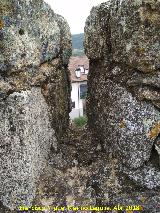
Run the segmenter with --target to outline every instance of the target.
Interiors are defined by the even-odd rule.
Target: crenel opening
[[[11,1],[15,9],[9,17],[3,16],[2,20],[7,23],[0,27],[0,35],[3,34],[0,55],[0,166],[1,170],[0,179],[0,213],[31,212],[35,211],[48,213],[59,212],[73,213],[75,210],[81,213],[85,211],[92,213],[101,210],[112,212],[136,212],[145,208],[145,213],[153,209],[158,212],[160,182],[159,161],[160,146],[159,99],[159,89],[154,89],[155,87],[159,88],[160,77],[158,68],[159,64],[159,52],[157,24],[158,10],[157,2],[153,1],[154,7],[151,17],[145,17],[148,13],[143,13],[142,1],[112,0],[96,6],[101,0],[83,0],[79,1],[47,0],[51,7],[41,0],[25,0],[23,1]],[[146,132],[152,124],[156,124],[150,131]],[[0,11],[2,1],[7,5],[7,1],[0,0]],[[143,93],[145,98],[140,98],[139,93]],[[25,31],[19,27],[25,25]],[[141,91],[144,83],[145,90]],[[150,90],[145,86],[149,84]],[[145,10],[151,10],[147,6]],[[129,89],[128,81],[131,85]]]

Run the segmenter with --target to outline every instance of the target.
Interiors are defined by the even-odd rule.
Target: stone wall
[[[21,1],[13,0],[0,0],[0,118],[0,186],[0,195],[2,203],[11,209],[16,209],[20,205],[30,206],[35,196],[37,182],[45,167],[49,152],[51,147],[55,150],[57,149],[57,138],[60,139],[68,127],[70,107],[70,87],[69,72],[67,67],[71,51],[71,40],[70,29],[64,18],[54,13],[48,5],[41,0],[25,0]]]
[[[159,57],[160,45],[159,41],[160,27],[159,23],[160,15],[160,2],[152,0],[112,0],[93,8],[89,16],[86,21],[85,32],[85,50],[86,54],[90,60],[90,69],[88,87],[89,87],[87,105],[88,122],[90,130],[93,136],[93,142],[96,144],[101,144],[103,150],[110,159],[117,159],[116,167],[121,176],[129,178],[130,182],[130,187],[134,190],[133,184],[142,189],[149,190],[158,190],[160,183],[159,158],[160,130],[160,64]],[[121,185],[121,192],[125,185]]]

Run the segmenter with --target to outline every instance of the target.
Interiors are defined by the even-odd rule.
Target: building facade
[[[86,112],[86,105],[87,87],[87,76],[89,71],[88,66],[89,68],[89,62],[87,58],[88,57],[80,57],[82,58],[76,57],[72,57],[70,63],[69,67],[71,74],[72,91],[71,92],[72,110],[70,114],[70,117],[73,121],[73,119],[81,116],[85,116]]]

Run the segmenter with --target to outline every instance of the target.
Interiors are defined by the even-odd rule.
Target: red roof
[[[80,78],[76,77],[75,71],[78,67],[78,65],[82,65],[83,67],[83,64],[85,69],[89,69],[89,59],[85,56],[78,56],[76,57],[71,57],[70,60],[69,64],[69,68],[71,75],[71,82],[76,82],[87,81],[87,75],[82,73],[81,72],[81,76]]]

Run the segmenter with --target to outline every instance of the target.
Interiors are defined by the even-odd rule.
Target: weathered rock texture
[[[21,1],[13,0],[0,0],[0,118],[0,191],[0,195],[2,203],[11,209],[15,209],[20,205],[30,206],[32,201],[35,196],[37,182],[45,167],[50,148],[57,150],[57,142],[56,138],[61,138],[68,126],[70,106],[70,85],[69,76],[67,68],[68,62],[71,52],[71,37],[69,28],[64,18],[54,13],[48,5],[41,0],[25,0]]]
[[[93,134],[93,142],[95,140],[101,144],[106,155],[112,154],[117,160],[117,171],[119,171],[121,176],[126,175],[129,177],[132,188],[134,190],[132,183],[147,190],[148,189],[158,190],[160,186],[160,172],[158,166],[158,161],[160,126],[160,42],[159,38],[160,32],[160,1],[148,0],[111,0],[92,9],[91,13],[86,22],[85,31],[85,49],[87,57],[90,59],[89,87],[87,104],[89,125],[90,129]]]

